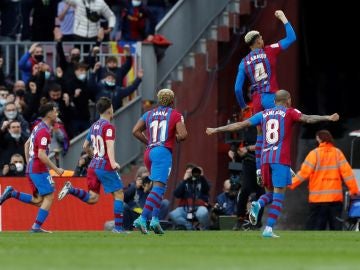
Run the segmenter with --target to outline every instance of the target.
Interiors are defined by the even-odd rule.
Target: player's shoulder
[[[264,47],[264,51],[268,53],[274,50],[278,50],[282,48],[281,47],[279,43],[277,42],[269,45],[267,45]]]

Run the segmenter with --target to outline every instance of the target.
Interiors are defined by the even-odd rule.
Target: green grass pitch
[[[51,234],[32,234],[25,232],[0,232],[0,270],[6,270],[73,269],[100,270],[115,269],[119,270],[132,269],[164,269],[168,270],[177,269],[250,269],[273,269],[277,270],[284,269],[298,270],[305,269],[327,270],[340,269],[360,269],[360,232],[328,232],[276,231],[281,237],[277,239],[262,239],[260,231],[243,232],[221,231],[193,232],[167,231],[165,235],[142,235],[138,232],[133,232],[128,235],[121,235],[108,232],[55,232]]]

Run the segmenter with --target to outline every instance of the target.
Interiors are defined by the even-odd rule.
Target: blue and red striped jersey
[[[252,125],[261,125],[263,134],[263,143],[261,153],[261,160],[262,164],[269,163],[278,163],[286,165],[291,165],[291,152],[290,154],[292,135],[292,125],[299,120],[302,114],[299,110],[292,108],[285,108],[287,107],[277,105],[273,108],[265,110],[256,114],[249,119]]]
[[[182,115],[176,110],[169,107],[159,106],[143,114],[142,119],[146,124],[146,135],[148,139],[148,147],[163,146],[169,148],[171,151],[175,142],[176,134],[176,124],[181,121],[184,121]]]

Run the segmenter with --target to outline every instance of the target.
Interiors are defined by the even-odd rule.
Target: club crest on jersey
[[[40,145],[46,146],[47,144],[47,139],[48,138],[44,137],[42,138],[40,143],[42,144]]]
[[[168,112],[162,111],[158,111],[154,112],[152,116],[167,116]]]

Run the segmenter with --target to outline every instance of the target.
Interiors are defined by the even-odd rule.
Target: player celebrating
[[[282,10],[277,10],[274,15],[284,24],[286,32],[286,37],[278,42],[264,48],[264,42],[261,35],[258,31],[250,31],[245,36],[245,42],[250,46],[251,52],[243,58],[239,66],[235,86],[235,94],[241,109],[244,110],[246,106],[243,96],[243,85],[246,76],[249,80],[251,85],[251,91],[253,106],[253,112],[254,114],[263,110],[271,108],[275,106],[274,99],[275,95],[274,93],[279,89],[276,74],[276,65],[277,57],[280,51],[285,50],[296,40],[296,35],[291,25],[284,14]],[[261,128],[258,126],[258,131],[255,150],[256,157],[257,177],[259,178],[261,173],[260,170],[260,157],[262,142]]]
[[[64,186],[58,195],[59,200],[63,199],[68,193],[78,198],[88,204],[93,204],[98,203],[100,191],[100,185],[103,185],[105,193],[112,193],[114,200],[114,208],[115,226],[112,232],[117,233],[127,233],[123,228],[123,201],[124,197],[122,180],[117,172],[120,168],[120,166],[115,160],[114,142],[115,140],[115,128],[110,122],[113,117],[113,109],[111,99],[105,97],[101,97],[96,104],[96,108],[101,118],[93,124],[90,129],[87,137],[83,145],[84,151],[89,151],[90,145],[91,142],[93,153],[93,157],[89,165],[87,172],[87,179],[89,192],[73,187],[70,181],[66,182]]]
[[[133,135],[142,142],[147,145],[147,149],[144,154],[144,161],[150,173],[149,179],[153,182],[153,186],[144,206],[141,216],[134,221],[134,227],[139,228],[143,234],[148,234],[146,224],[151,215],[150,228],[157,234],[162,234],[164,233],[160,225],[158,217],[160,204],[164,195],[167,181],[171,171],[172,161],[172,150],[175,140],[179,142],[185,140],[187,136],[187,131],[184,122],[183,116],[172,107],[174,104],[174,94],[172,90],[168,89],[162,89],[157,94],[159,106],[145,113],[137,122],[133,129]],[[142,132],[146,131],[146,135]]]
[[[41,228],[48,215],[54,199],[54,183],[49,173],[49,168],[53,169],[58,175],[62,175],[64,171],[62,168],[58,168],[48,157],[49,147],[51,140],[50,130],[56,121],[58,113],[55,104],[51,103],[46,103],[39,108],[39,116],[42,117],[42,121],[35,126],[29,138],[25,144],[25,157],[28,165],[26,171],[29,182],[33,192],[33,195],[28,194],[17,191],[11,186],[6,187],[0,199],[0,205],[10,198],[14,198],[23,202],[37,206],[39,206],[38,214],[34,223],[31,228],[31,232],[38,233],[51,233]]]
[[[249,218],[251,222],[254,226],[257,222],[258,214],[261,208],[272,202],[268,215],[267,223],[262,235],[265,237],[279,237],[274,234],[272,229],[276,222],[280,214],[282,208],[286,186],[291,184],[291,176],[290,167],[291,163],[290,156],[290,148],[292,136],[292,127],[295,122],[314,123],[322,121],[336,121],[340,118],[338,114],[327,115],[323,116],[315,115],[306,115],[291,107],[291,98],[290,93],[284,90],[278,90],[275,96],[275,107],[260,112],[245,121],[239,122],[216,128],[207,128],[205,132],[209,135],[214,134],[219,132],[234,131],[250,126],[261,125],[262,129],[264,142],[262,148],[261,163],[262,165],[261,170],[266,193],[257,200],[252,202]]]

